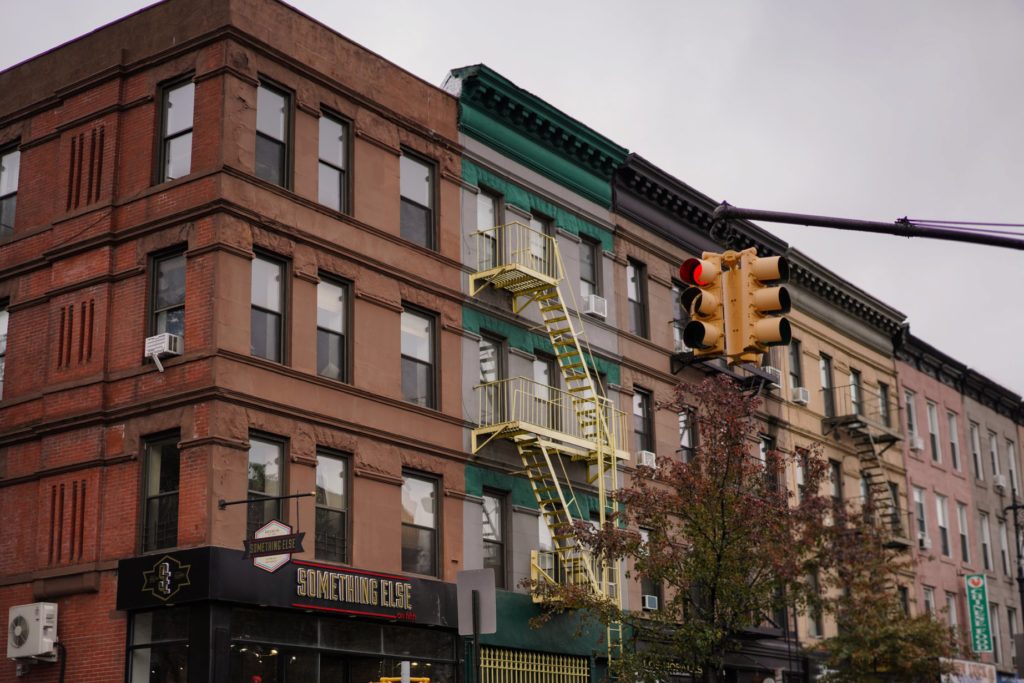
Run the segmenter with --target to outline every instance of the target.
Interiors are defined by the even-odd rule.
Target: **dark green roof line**
[[[450,77],[460,83],[460,130],[534,170],[606,207],[611,207],[611,179],[615,170],[626,158],[628,151],[587,126],[513,83],[485,65],[479,64],[453,70]]]

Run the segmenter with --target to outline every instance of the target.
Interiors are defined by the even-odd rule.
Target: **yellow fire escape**
[[[578,311],[572,286],[567,288],[570,299],[568,303],[560,288],[565,271],[555,240],[518,222],[475,232],[478,258],[477,270],[468,278],[471,296],[489,286],[512,293],[512,311],[519,313],[535,302],[564,381],[564,390],[521,377],[487,383],[477,387],[479,406],[478,427],[472,431],[472,447],[474,454],[496,438],[514,442],[552,540],[552,552],[532,551],[531,574],[533,581],[585,586],[620,607],[620,562],[594,558],[570,530],[575,521],[592,521],[573,490],[565,461],[586,463],[588,483],[596,486],[599,502],[599,523],[603,526],[616,507],[610,495],[619,487],[617,461],[628,459],[626,416],[600,393],[596,377],[589,364],[590,352],[583,338],[583,321],[572,311]],[[621,647],[621,625],[611,624],[607,634],[609,659],[616,658]]]

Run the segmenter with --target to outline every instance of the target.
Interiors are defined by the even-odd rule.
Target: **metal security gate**
[[[481,647],[481,683],[589,683],[589,658],[580,656],[558,655],[490,647]]]

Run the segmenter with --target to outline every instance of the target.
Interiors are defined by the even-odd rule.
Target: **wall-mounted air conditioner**
[[[658,609],[659,603],[658,596],[646,594],[642,596],[642,609],[647,610],[653,611]]]
[[[183,354],[183,340],[181,336],[168,333],[161,333],[146,338],[145,342],[144,351],[145,356],[152,359],[160,372],[163,372],[163,368],[160,358],[166,356],[175,356]]]
[[[777,386],[781,386],[781,370],[773,366],[761,366],[761,371],[770,376],[773,383]]]
[[[12,659],[25,659],[32,658],[45,661],[57,661],[57,603],[38,602],[13,606],[9,610],[7,658]]]
[[[998,474],[993,477],[993,485],[996,491],[1000,494],[1004,493],[1007,487],[1007,480],[1006,475]]]
[[[806,406],[809,402],[809,390],[804,387],[794,387],[792,390],[792,402],[797,404]]]
[[[637,453],[637,459],[638,465],[654,468],[656,467],[656,455],[653,451],[642,450]]]
[[[919,452],[924,450],[924,441],[922,437],[918,436],[912,436],[910,439],[910,449],[915,452]]]
[[[592,294],[585,297],[583,303],[583,313],[603,318],[607,318],[607,300],[600,296]]]
[[[930,537],[926,534],[919,537],[918,541],[920,549],[925,550],[930,550],[932,546],[932,541]]]

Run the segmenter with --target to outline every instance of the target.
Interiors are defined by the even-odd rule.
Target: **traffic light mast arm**
[[[893,235],[905,237],[922,237],[979,244],[1024,250],[1024,239],[1007,236],[964,231],[956,229],[918,226],[905,217],[889,223],[823,216],[761,210],[735,207],[723,202],[713,211],[713,218],[717,220],[738,219],[758,220],[766,222],[824,227],[845,230]]]

